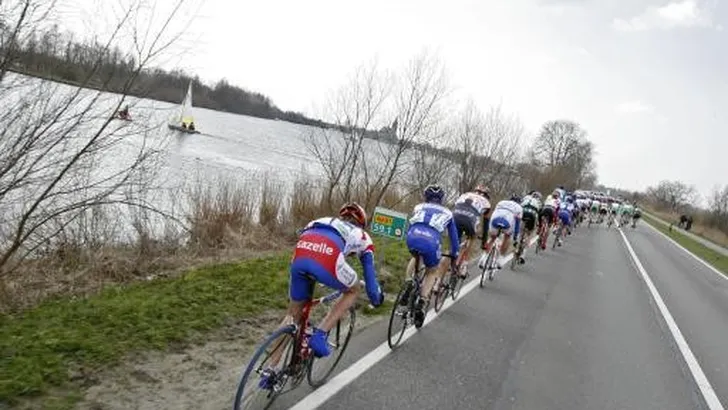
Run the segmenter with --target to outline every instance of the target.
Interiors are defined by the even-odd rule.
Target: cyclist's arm
[[[377,280],[374,266],[373,249],[364,251],[360,254],[359,258],[363,268],[363,274],[365,281],[365,286],[368,297],[373,306],[379,306],[383,301],[383,295],[379,284]]]
[[[452,218],[448,223],[448,233],[451,245],[451,250],[452,260],[454,261],[458,258],[459,244],[459,236],[454,218]]]

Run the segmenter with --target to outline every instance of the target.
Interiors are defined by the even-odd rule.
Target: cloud
[[[618,18],[613,21],[613,27],[619,31],[643,31],[657,29],[689,28],[690,27],[704,27],[709,28],[714,27],[712,15],[713,4],[696,0],[683,0],[681,1],[673,1],[663,6],[659,7],[652,6],[647,8],[644,12],[636,16],[626,19]],[[717,25],[716,29],[723,29]]]
[[[645,112],[649,112],[653,111],[653,107],[642,102],[638,100],[629,101],[623,102],[617,105],[616,110],[618,113],[625,114],[631,114]]]

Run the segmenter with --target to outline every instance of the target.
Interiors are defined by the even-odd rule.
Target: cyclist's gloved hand
[[[367,291],[368,297],[372,306],[377,307],[383,304],[384,300],[384,293],[381,287],[377,286],[376,290],[372,291],[371,292],[368,288]]]

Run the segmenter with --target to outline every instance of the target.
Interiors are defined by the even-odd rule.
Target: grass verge
[[[152,349],[163,350],[179,342],[203,341],[206,333],[222,326],[229,321],[257,315],[270,310],[283,310],[287,304],[289,250],[268,257],[195,269],[180,277],[142,282],[107,288],[98,294],[85,298],[61,298],[47,301],[25,312],[0,317],[0,406],[17,404],[24,399],[38,399],[42,408],[69,408],[80,396],[79,391],[95,373],[118,362],[130,353]],[[402,241],[376,239],[377,261],[383,288],[390,294],[399,288],[408,254]],[[367,314],[385,313],[385,309],[378,309]]]
[[[720,271],[725,275],[728,276],[728,258],[717,252],[692,239],[676,230],[670,231],[668,227],[664,225],[647,215],[643,214],[643,219],[652,226],[672,239]]]

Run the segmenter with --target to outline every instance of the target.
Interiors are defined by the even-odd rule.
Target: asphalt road
[[[352,380],[344,380],[341,389],[334,393],[338,378],[315,393],[328,398],[319,409],[638,409],[720,409],[722,405],[708,402],[670,329],[617,229],[580,227],[562,248],[539,255],[529,255],[528,263],[512,273],[507,267],[486,289],[475,288],[397,349],[377,361],[363,359],[365,371]],[[676,247],[644,223],[636,229],[625,228],[624,233],[671,314],[720,402],[728,404],[728,282]],[[357,334],[339,368],[341,372],[386,340],[386,323],[379,323]],[[311,389],[306,386],[279,398],[272,408],[285,409],[299,403],[298,408],[310,408]]]

